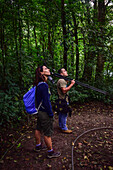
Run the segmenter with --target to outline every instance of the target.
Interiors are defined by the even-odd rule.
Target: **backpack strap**
[[[37,94],[36,96],[37,92],[37,87],[42,84],[46,82],[39,82],[37,86],[36,85],[35,96],[35,100],[36,98],[35,103],[37,112],[38,112],[42,104],[42,100],[40,103],[37,109],[37,101],[36,103],[37,99]]]
[[[38,112],[42,104],[42,101],[41,101],[38,107],[37,109],[36,107],[37,112]]]

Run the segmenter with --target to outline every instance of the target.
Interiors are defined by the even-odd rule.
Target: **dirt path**
[[[3,147],[1,152],[3,153],[14,144],[13,137],[14,134],[18,136],[18,141],[7,153],[4,157],[0,162],[1,170],[41,170],[45,170],[49,169],[56,170],[61,170],[63,169],[68,170],[72,170],[72,144],[76,138],[78,136],[85,131],[93,128],[102,127],[113,127],[113,105],[106,105],[100,102],[91,102],[80,105],[76,104],[75,107],[73,104],[73,114],[71,118],[68,118],[68,127],[73,130],[73,134],[64,134],[60,132],[58,125],[58,117],[59,116],[55,115],[54,128],[54,134],[52,138],[53,142],[53,146],[56,151],[60,150],[61,154],[60,158],[50,159],[46,159],[46,151],[44,152],[36,153],[34,150],[35,143],[34,138],[34,131],[36,120],[33,116],[28,128],[27,124],[21,132],[10,130],[8,135],[2,134],[2,141],[1,143]],[[75,143],[73,152],[74,168],[76,170],[86,170],[95,169],[102,170],[104,169],[113,170],[113,129],[100,130],[89,133],[83,136]],[[5,147],[8,143],[9,140],[9,146]],[[4,139],[5,136],[7,136],[7,138]]]

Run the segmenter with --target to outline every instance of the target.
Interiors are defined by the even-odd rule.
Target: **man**
[[[75,82],[76,81],[72,80],[70,85],[68,87],[67,85],[67,81],[63,79],[59,79],[57,83],[57,88],[59,99],[66,99],[67,103],[68,104],[69,104],[68,93],[68,92],[72,87],[75,83]],[[59,126],[63,133],[69,133],[67,134],[73,133],[71,132],[73,131],[68,129],[66,124],[67,120],[67,113],[64,113],[60,112],[59,115]],[[58,73],[63,76],[65,77],[69,76],[68,75],[67,71],[63,68],[62,68],[58,70]]]

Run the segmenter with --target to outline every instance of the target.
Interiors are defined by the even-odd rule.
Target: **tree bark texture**
[[[64,4],[64,0],[62,0],[61,3],[61,18],[62,22],[63,34],[63,38],[64,52],[63,59],[64,63],[64,67],[67,71],[67,50],[68,50],[66,42],[67,41],[67,37],[66,24],[65,13]]]
[[[105,23],[105,14],[106,16],[105,11],[105,4],[104,0],[99,0],[98,3],[98,19],[100,30],[100,35],[101,41],[99,45],[101,48],[101,49],[98,54],[97,59],[96,74],[95,79],[98,80],[102,79],[103,77],[103,73],[104,67],[105,57],[104,59],[103,55],[104,41],[103,34]]]

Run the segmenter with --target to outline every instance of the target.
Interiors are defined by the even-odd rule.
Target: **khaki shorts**
[[[39,131],[44,133],[44,135],[49,137],[52,136],[53,132],[53,118],[49,117],[47,113],[45,112],[39,111],[37,117],[37,125],[36,129],[39,130]]]

